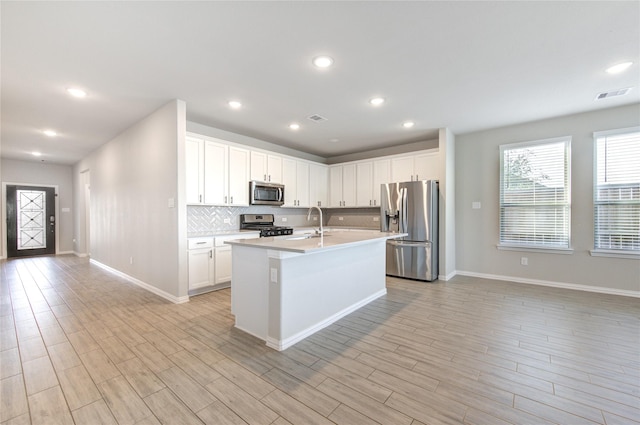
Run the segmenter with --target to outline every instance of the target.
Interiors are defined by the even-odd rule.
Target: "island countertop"
[[[318,236],[311,234],[298,234],[282,236],[257,238],[253,239],[231,240],[225,242],[226,244],[290,252],[303,254],[317,252],[321,252],[360,245],[383,239],[390,239],[402,237],[408,235],[405,233],[397,233],[374,231],[343,231],[335,231],[325,232],[323,236]]]

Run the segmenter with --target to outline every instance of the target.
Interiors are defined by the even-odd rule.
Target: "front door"
[[[55,193],[54,188],[46,187],[40,187],[7,185],[6,189],[7,203],[7,251],[8,257],[16,257],[55,254]]]

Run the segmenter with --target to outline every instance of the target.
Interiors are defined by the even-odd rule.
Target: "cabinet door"
[[[427,180],[432,179],[436,180],[439,179],[439,155],[436,153],[427,153],[414,156],[414,168],[415,180]]]
[[[223,246],[215,248],[215,274],[214,283],[217,284],[228,282],[231,280],[231,276],[232,264],[231,260],[232,258],[232,250],[231,246]]]
[[[327,201],[327,196],[329,183],[328,178],[328,167],[320,164],[309,164],[309,190],[310,206],[315,206],[324,207],[328,206]]]
[[[373,201],[374,206],[380,206],[381,186],[382,184],[391,183],[391,162],[388,158],[383,160],[377,160],[373,162],[373,179],[372,177],[373,185],[372,189],[373,191]]]
[[[349,164],[347,165],[343,165],[343,180],[342,184],[343,196],[343,206],[347,206],[352,207],[356,205],[356,164]]]
[[[249,178],[250,154],[248,150],[231,146],[229,148],[229,195],[228,204],[236,206],[249,206]]]
[[[329,196],[330,196],[329,205],[331,207],[338,207],[342,206],[342,185],[343,181],[342,170],[342,166],[330,166],[329,169],[330,193]]]
[[[414,161],[413,156],[407,156],[403,157],[393,158],[391,161],[391,174],[392,182],[403,182],[410,181],[414,180]]]
[[[297,161],[296,165],[297,197],[297,206],[302,207],[310,207],[309,181],[310,177],[309,172],[309,164],[305,162],[301,161]]]
[[[250,158],[250,179],[260,181],[267,181],[267,154],[262,152],[251,151]]]
[[[372,180],[373,174],[373,163],[369,161],[365,162],[356,163],[356,206],[373,206],[373,184]]]
[[[296,161],[287,157],[282,160],[282,182],[285,187],[285,193],[284,206],[292,207],[297,205],[297,192],[296,169]]]
[[[189,290],[195,289],[210,285],[210,273],[209,275],[210,262],[212,255],[212,249],[199,249],[195,250],[189,250],[188,255],[188,276]]]
[[[273,155],[267,155],[267,181],[277,183],[283,183],[283,178],[282,171],[283,158],[279,156]]]
[[[203,175],[202,152],[203,140],[187,138],[185,146],[186,178],[186,202],[189,204],[197,204],[203,202]]]
[[[204,203],[219,205],[225,205],[228,201],[228,177],[227,164],[228,146],[208,141],[204,141]]]

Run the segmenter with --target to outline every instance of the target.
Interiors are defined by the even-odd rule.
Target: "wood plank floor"
[[[0,379],[0,423],[5,424],[346,424],[607,424],[640,424],[640,299],[462,277],[447,282],[425,283],[388,278],[388,294],[284,352],[275,352],[254,338],[234,329],[229,290],[203,294],[182,305],[172,304],[74,256],[59,256],[0,261],[1,299]]]

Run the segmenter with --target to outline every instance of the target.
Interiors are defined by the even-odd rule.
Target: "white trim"
[[[163,298],[176,304],[184,303],[189,301],[189,296],[177,297],[170,294],[151,285],[115,269],[108,266],[93,259],[90,259],[90,263],[91,263],[105,270],[125,279],[138,286]]]
[[[60,255],[75,254],[75,252],[73,251],[60,251],[56,253],[56,255]]]
[[[89,255],[86,253],[81,253],[74,251],[73,250],[73,254],[78,257],[83,258],[87,257]]]
[[[640,126],[633,126],[635,127],[630,127],[626,128],[600,131],[593,132],[593,135],[594,139],[600,138],[601,137],[605,137],[617,135],[621,134],[632,133],[640,131]]]
[[[623,259],[636,259],[636,260],[640,259],[640,252],[624,251],[614,250],[610,250],[594,249],[589,251],[591,256],[598,257],[620,258]]]
[[[456,276],[457,272],[455,269],[454,271],[447,275],[438,275],[438,280],[447,281],[452,279]]]
[[[279,340],[273,337],[267,336],[266,345],[276,350],[281,351],[289,347],[313,334],[326,327],[332,324],[343,317],[349,314],[380,297],[386,295],[387,291],[385,288],[358,302],[313,325],[284,340]]]
[[[474,277],[512,282],[560,288],[607,294],[640,298],[640,290],[626,290],[611,288],[586,285],[577,284],[524,278],[509,276],[497,275],[464,271],[457,270],[458,275]]]
[[[519,251],[546,253],[557,254],[570,255],[575,251],[571,248],[553,247],[543,247],[525,246],[509,245],[499,244],[495,246],[498,250]]]

